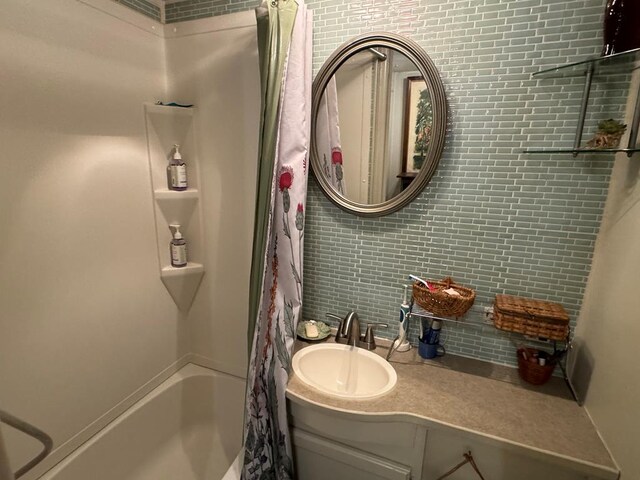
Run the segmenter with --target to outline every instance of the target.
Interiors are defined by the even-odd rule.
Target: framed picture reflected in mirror
[[[405,109],[403,155],[403,173],[410,174],[417,174],[424,163],[430,145],[433,120],[433,111],[427,86],[422,76],[415,76],[406,78],[405,91]]]

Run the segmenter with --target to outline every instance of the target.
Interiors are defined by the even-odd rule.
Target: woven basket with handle
[[[456,284],[449,276],[441,281],[433,281],[429,280],[429,284],[436,289],[431,290],[421,282],[414,282],[413,287],[413,295],[416,302],[427,311],[435,315],[457,317],[464,315],[473,304],[476,296],[475,290]],[[452,288],[461,295],[452,295],[445,292],[445,290]]]
[[[555,303],[534,299],[498,294],[495,299],[493,320],[496,328],[507,331],[520,333],[529,336],[555,340],[566,340],[569,330],[569,318],[562,305]]]

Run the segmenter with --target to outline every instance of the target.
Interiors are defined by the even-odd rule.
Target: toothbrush
[[[410,274],[409,277],[421,283],[422,283],[431,291],[438,290],[426,281],[412,274]]]

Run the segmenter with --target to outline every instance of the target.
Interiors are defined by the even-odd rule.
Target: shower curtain
[[[262,107],[257,192],[250,291],[249,339],[251,348],[247,382],[242,479],[293,479],[292,451],[287,421],[285,394],[291,363],[291,356],[302,303],[302,273],[304,227],[311,112],[311,15],[302,0],[268,0],[256,9],[261,78]]]
[[[328,82],[320,101],[316,125],[316,136],[318,152],[319,157],[321,158],[326,177],[334,188],[343,195],[347,194],[343,178],[343,158],[341,144],[339,122],[337,88],[335,74]]]

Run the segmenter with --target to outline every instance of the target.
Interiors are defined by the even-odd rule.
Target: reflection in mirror
[[[428,88],[417,66],[404,54],[392,48],[375,46],[357,52],[346,59],[328,81],[321,98],[317,112],[315,138],[318,157],[327,180],[336,192],[353,202],[366,205],[386,202],[401,193],[419,173],[429,150],[433,118],[433,111]]]
[[[368,217],[386,215],[396,211],[408,204],[424,189],[436,171],[445,144],[447,121],[447,111],[445,91],[437,68],[424,50],[412,40],[388,32],[375,32],[358,36],[345,43],[333,52],[321,68],[314,80],[312,102],[312,126],[311,165],[319,187],[330,200],[345,211]]]

